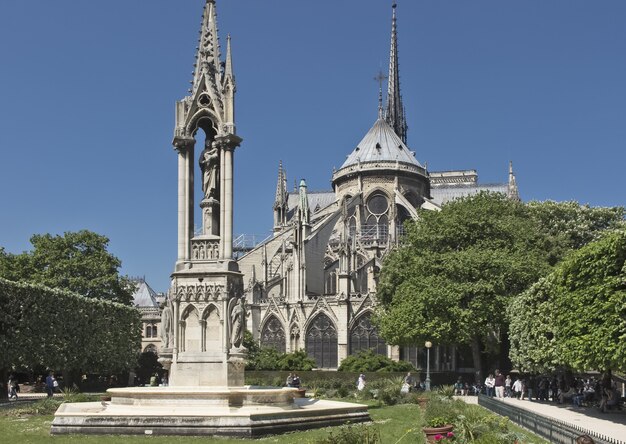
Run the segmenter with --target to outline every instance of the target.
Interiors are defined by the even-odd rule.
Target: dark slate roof
[[[357,146],[347,158],[340,169],[342,169],[351,165],[355,165],[359,163],[374,162],[397,162],[421,166],[413,154],[384,119],[379,118]]]
[[[314,214],[318,211],[334,203],[336,199],[334,191],[314,191],[307,193],[311,214]],[[288,218],[290,219],[293,215],[299,204],[299,192],[291,192],[288,196],[288,209],[289,207]]]
[[[440,205],[457,198],[477,194],[482,191],[500,192],[501,193],[507,194],[508,190],[508,183],[500,183],[498,184],[486,184],[464,185],[439,186],[431,188],[431,195],[434,202]]]
[[[157,296],[156,292],[143,280],[138,280],[140,281],[136,281],[136,289],[133,295],[133,304],[137,307],[158,307]]]

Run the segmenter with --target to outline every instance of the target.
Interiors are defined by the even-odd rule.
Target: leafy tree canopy
[[[37,283],[48,287],[66,289],[86,297],[104,299],[127,304],[131,304],[133,287],[128,279],[119,275],[120,260],[107,251],[109,241],[107,237],[85,230],[75,232],[66,232],[63,236],[46,234],[32,236],[30,240],[33,247],[32,251],[14,255],[0,250],[0,276],[10,280]]]
[[[499,347],[499,341],[507,326],[506,309],[511,297],[522,292],[549,270],[548,240],[525,205],[495,193],[481,193],[452,201],[444,206],[440,212],[422,211],[418,221],[408,224],[404,243],[387,257],[381,273],[378,289],[378,297],[381,303],[377,318],[381,334],[390,344],[411,344],[431,340],[436,344],[447,343],[467,343],[471,345],[476,369],[482,368],[481,344],[490,345],[494,350]]]
[[[483,193],[459,199],[446,204],[440,212],[422,211],[418,222],[408,224],[403,246],[389,254],[382,270],[377,294],[383,306],[377,319],[383,336],[389,343],[398,344],[421,342],[426,339],[447,343],[470,342],[474,335],[484,337],[501,330],[505,319],[505,306],[509,297],[522,291],[539,278],[548,268],[544,247],[546,238],[541,235],[537,222],[531,217],[526,207],[499,194]]]
[[[527,204],[533,217],[537,219],[543,232],[548,236],[550,247],[550,260],[553,266],[572,250],[578,249],[599,237],[604,230],[618,227],[624,220],[626,210],[622,207],[592,207],[588,205],[582,205],[574,201],[560,202],[550,201],[538,202],[534,201]]]
[[[601,238],[570,254],[554,271],[550,276],[522,295],[516,304],[528,311],[523,317],[511,316],[511,358],[514,363],[531,368],[548,368],[560,365],[576,370],[626,370],[626,257],[626,228],[621,228],[604,234]],[[531,314],[541,314],[542,318],[533,318]],[[544,349],[538,354],[535,349],[540,347]]]

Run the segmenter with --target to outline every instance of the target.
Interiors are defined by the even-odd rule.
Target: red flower
[[[435,441],[440,441],[445,438],[444,437],[444,436],[440,434],[438,434],[434,436]]]
[[[453,432],[448,432],[447,434],[447,438],[454,438],[454,436],[455,436]]]

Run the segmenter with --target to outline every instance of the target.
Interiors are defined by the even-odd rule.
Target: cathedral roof
[[[380,116],[373,126],[367,133],[361,141],[348,157],[340,169],[361,163],[372,162],[398,162],[422,167],[416,159],[414,155],[386,121]]]
[[[336,194],[332,191],[314,191],[307,193],[309,203],[309,207],[312,213],[315,213],[320,210],[323,209],[332,204],[336,201]],[[297,210],[299,205],[300,197],[298,192],[294,192],[288,194],[288,209],[289,207],[288,220],[292,217]]]
[[[133,304],[137,307],[158,307],[159,305],[157,301],[157,294],[142,278],[141,280],[136,281],[136,289],[133,295]]]
[[[482,191],[497,192],[507,195],[509,187],[507,183],[498,183],[494,184],[479,184],[445,185],[435,187],[431,187],[431,192],[432,200],[439,205],[443,204],[455,199],[467,196],[475,195]]]

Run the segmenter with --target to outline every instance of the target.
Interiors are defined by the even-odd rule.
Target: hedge
[[[100,372],[117,371],[133,368],[136,364],[141,338],[141,315],[134,307],[99,299],[86,298],[65,290],[53,289],[38,285],[10,281],[0,278],[0,305],[2,312],[0,323],[0,370],[5,371],[13,367],[23,367],[30,368],[39,365],[52,369],[70,369],[85,372]]]

